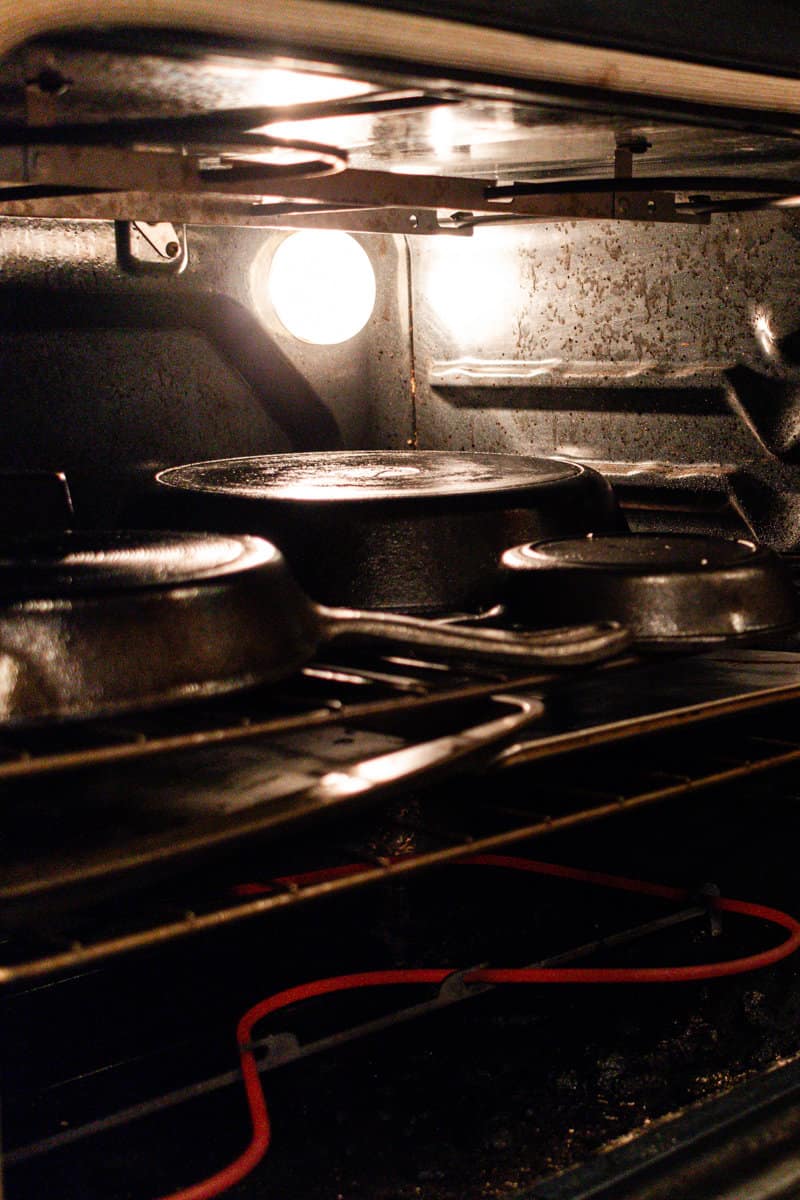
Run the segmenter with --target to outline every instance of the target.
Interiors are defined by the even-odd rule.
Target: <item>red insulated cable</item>
[[[717,963],[678,967],[625,968],[555,968],[510,969],[496,968],[471,974],[468,979],[497,983],[671,983],[709,980],[753,971],[774,964],[800,948],[800,923],[788,914],[771,907],[720,897],[710,897],[709,902],[715,909],[760,919],[788,930],[790,935],[777,945],[760,953]],[[532,872],[677,901],[683,901],[693,898],[689,890],[617,876],[510,856],[488,855],[473,855],[466,863]]]
[[[237,1024],[237,1040],[246,1096],[251,1116],[252,1138],[244,1153],[213,1176],[170,1194],[161,1200],[210,1200],[240,1181],[261,1161],[271,1142],[271,1128],[266,1103],[251,1044],[253,1027],[267,1015],[301,1001],[336,992],[371,986],[391,986],[404,984],[437,985],[443,982],[452,971],[440,969],[402,969],[370,972],[325,978],[284,990],[259,1002],[244,1013]]]
[[[452,968],[383,970],[330,977],[295,986],[260,1001],[245,1012],[237,1025],[237,1040],[247,1101],[251,1115],[252,1137],[247,1149],[234,1161],[211,1177],[165,1196],[160,1200],[211,1200],[244,1178],[263,1158],[270,1144],[271,1130],[267,1107],[252,1047],[254,1025],[276,1011],[311,998],[364,987],[410,985],[440,985],[452,972]],[[788,930],[789,936],[767,951],[723,962],[679,967],[610,968],[480,968],[466,975],[466,982],[501,984],[524,983],[614,983],[670,983],[707,980],[753,971],[775,963],[800,948],[800,923],[782,911],[762,905],[720,897],[709,901],[715,909],[760,919]],[[597,872],[509,856],[485,854],[461,860],[465,865],[491,866],[535,873],[678,901],[692,898],[687,890]],[[325,877],[325,871],[313,873],[316,879]]]

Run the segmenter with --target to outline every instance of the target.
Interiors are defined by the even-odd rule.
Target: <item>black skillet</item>
[[[278,549],[263,539],[247,536],[141,532],[94,532],[37,536],[0,543],[0,724],[96,716],[209,696],[286,677],[308,660],[322,642],[338,637],[415,647],[435,656],[544,667],[572,666],[609,657],[628,643],[628,634],[618,627],[593,622],[578,629],[519,634],[496,630],[445,628],[417,618],[316,606],[297,584]]]
[[[401,609],[408,612],[453,612],[496,602],[496,563],[503,550],[522,541],[626,528],[610,485],[597,472],[570,462],[513,455],[423,451],[346,451],[284,454],[197,463],[165,470],[157,476],[162,511],[159,519],[164,526],[241,530],[265,536],[279,544],[303,588],[319,602],[373,609]]]
[[[626,624],[640,649],[657,651],[700,650],[728,644],[760,642],[796,630],[799,616],[797,595],[785,564],[772,551],[746,539],[727,539],[702,535],[641,533],[622,535],[598,535],[550,540],[514,547],[502,555],[502,592],[509,617],[534,624],[585,621],[590,613],[593,620],[616,620]]]

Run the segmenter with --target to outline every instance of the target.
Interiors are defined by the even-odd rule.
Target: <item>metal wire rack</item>
[[[388,663],[347,665],[318,661],[278,688],[273,685],[206,703],[48,727],[6,730],[0,738],[0,782],[108,764],[118,764],[210,746],[216,746],[387,717],[411,715],[486,697],[507,684],[517,687],[545,686],[553,677],[540,671],[532,673],[469,672],[439,664],[397,660]]]
[[[496,985],[465,983],[469,969],[452,972],[430,998],[388,1012],[325,1036],[303,1041],[293,1032],[271,1033],[255,1041],[257,1069],[261,1075],[296,1061],[322,1053],[452,1006],[461,1004],[493,990]],[[235,1067],[73,1126],[4,1152],[3,1160],[6,1166],[15,1165],[154,1115],[240,1083],[242,1071]],[[699,897],[697,901],[655,918],[606,934],[538,960],[532,966],[548,968],[580,962],[600,952],[628,947],[683,925],[713,924],[715,916],[708,903]]]
[[[467,668],[398,657],[364,663],[317,661],[280,686],[254,689],[220,700],[105,719],[5,730],[0,737],[0,783],[98,766],[127,763],[205,747],[229,745],[340,725],[355,725],[409,718],[486,698],[499,691],[560,692],[584,681],[620,677],[626,690],[644,687],[635,677],[629,686],[630,669],[642,668],[641,660],[629,655],[589,668],[553,673]],[[733,667],[721,680],[696,669],[701,686],[691,682],[693,659],[682,673],[680,702],[656,702],[650,710],[613,720],[583,719],[570,728],[548,728],[527,745],[526,759],[544,757],[755,708],[800,696],[800,654],[774,655],[765,669],[763,655],[755,655],[751,664],[745,651],[721,660]],[[647,674],[646,690],[653,688],[652,668]],[[659,665],[658,679],[670,677]]]
[[[507,846],[721,786],[740,785],[756,774],[787,767],[800,761],[798,680],[771,676],[771,684],[647,714],[565,729],[545,728],[524,745],[508,747],[479,773],[434,789],[424,789],[320,831],[314,828],[216,864],[105,903],[59,911],[6,914],[0,953],[0,983],[8,985],[82,967],[116,955],[156,947],[196,933],[225,929],[236,923],[455,860],[467,854]],[[375,716],[424,714],[444,696],[474,699],[498,690],[498,680],[470,680],[436,691],[425,678],[427,668],[402,660],[382,665],[380,675],[399,674],[399,709],[383,695],[360,706],[340,704],[338,719],[348,718],[348,729],[374,729]],[[172,738],[245,737],[259,724],[198,727],[193,718],[191,732],[169,733]],[[346,670],[317,664],[301,686],[313,693],[321,685],[342,688]],[[334,719],[337,709],[329,703],[310,711],[318,725]],[[351,687],[391,690],[391,683],[366,677]],[[308,710],[272,719],[297,723],[309,718]],[[530,678],[515,680],[517,690],[531,690]],[[624,755],[616,747],[621,738],[628,738]],[[793,655],[789,675],[797,669]],[[630,676],[621,690],[630,691]]]

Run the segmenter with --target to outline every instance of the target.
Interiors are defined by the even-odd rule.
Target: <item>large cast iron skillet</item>
[[[510,455],[423,451],[338,452],[285,454],[198,463],[162,471],[158,476],[162,509],[159,520],[165,527],[243,530],[268,537],[281,547],[303,588],[318,601],[361,608],[443,612],[480,607],[496,601],[496,565],[503,550],[524,541],[626,528],[610,485],[598,473],[570,462]]]
[[[315,606],[297,584],[278,549],[257,537],[184,533],[116,532],[41,536],[0,543],[0,723],[85,717],[203,697],[287,676],[309,659],[322,642],[340,637],[411,646],[439,656],[554,667],[587,663],[609,656],[626,645],[629,635],[617,626],[592,623],[581,628],[528,634],[443,627],[416,618]]]
[[[593,619],[625,622],[640,649],[665,651],[704,649],[729,643],[758,642],[796,629],[799,617],[797,596],[785,564],[773,552],[750,541],[689,534],[639,534],[590,536],[543,541],[509,549],[502,557],[503,583],[501,587],[509,616],[533,624],[584,621],[589,613]]]

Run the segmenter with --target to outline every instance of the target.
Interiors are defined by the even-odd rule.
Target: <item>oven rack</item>
[[[290,1030],[265,1035],[252,1042],[258,1074],[264,1074],[297,1061],[336,1049],[347,1044],[479,997],[496,989],[497,984],[468,982],[467,977],[474,968],[453,970],[428,999],[400,1007],[327,1035],[307,1040]],[[48,1136],[3,1151],[4,1166],[12,1166],[151,1116],[226,1088],[241,1084],[241,1068],[234,1067],[80,1124],[70,1126]],[[598,937],[527,964],[534,968],[554,968],[580,962],[604,951],[626,948],[681,926],[704,924],[712,935],[717,931],[717,916],[707,895],[663,915]]]
[[[648,662],[633,653],[603,663],[554,673],[467,667],[395,656],[341,662],[315,661],[277,689],[272,685],[201,703],[71,723],[4,730],[0,736],[0,784],[68,771],[126,763],[206,747],[221,746],[327,727],[407,718],[488,698],[498,691],[559,692],[589,680],[633,676]],[[676,706],[666,705],[632,719],[584,722],[577,728],[551,730],[530,740],[514,761],[538,759],[678,726],[691,724],[800,697],[800,653],[786,653],[783,669],[739,683],[733,674],[718,696],[703,696]]]
[[[757,775],[786,768],[783,791],[800,790],[800,779],[790,769],[800,761],[800,702],[732,716],[703,725],[671,729],[629,741],[624,758],[612,748],[594,747],[572,755],[512,769],[526,750],[506,752],[487,772],[406,797],[337,825],[335,837],[314,831],[256,849],[224,865],[185,875],[179,883],[131,895],[124,902],[40,917],[19,917],[2,931],[0,942],[0,985],[12,985],[83,968],[118,955],[163,946],[188,936],[222,930],[252,918],[263,918],[311,901],[324,900],[371,884],[384,883],[473,854],[532,840],[720,787],[744,787]],[[502,770],[502,790],[495,784]]]
[[[329,726],[415,713],[483,698],[502,688],[544,686],[553,676],[541,673],[467,673],[442,664],[414,662],[412,672],[406,659],[370,665],[315,662],[281,685],[252,689],[211,701],[59,725],[6,730],[0,738],[0,782],[76,769],[128,762],[202,747],[224,745]]]

